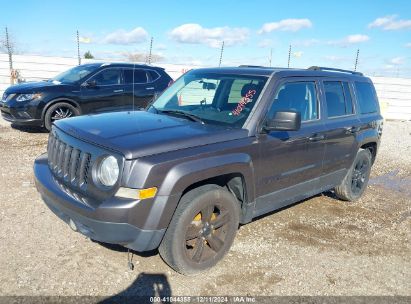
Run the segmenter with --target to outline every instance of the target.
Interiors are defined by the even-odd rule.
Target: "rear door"
[[[356,136],[359,131],[359,120],[356,114],[355,105],[353,101],[353,90],[352,85],[348,80],[340,79],[324,79],[322,83],[324,103],[323,101],[326,114],[325,131],[325,155],[323,167],[323,172],[324,176],[322,180],[322,186],[328,188],[337,185],[344,177],[347,171],[350,167],[356,154]]]
[[[280,208],[286,205],[316,193],[322,171],[322,165],[324,153],[324,128],[320,113],[320,93],[317,79],[304,77],[286,81],[279,84],[274,94],[272,104],[268,114],[269,119],[278,111],[297,111],[301,113],[302,121],[300,130],[294,131],[272,131],[267,134],[262,134],[259,139],[260,151],[260,158],[256,174],[258,178],[256,190],[257,194],[256,212],[255,216]]]
[[[98,72],[86,81],[93,84],[92,86],[88,85],[89,86],[81,85],[81,99],[83,112],[84,114],[96,112],[103,112],[119,110],[123,107],[123,95],[125,90],[121,75],[121,68],[109,67]]]
[[[155,92],[156,94],[155,82],[157,79],[153,79],[153,75],[157,75],[158,78],[161,76],[153,70],[153,74],[149,70],[140,68],[130,69],[132,68],[127,68],[123,70],[124,75],[125,87],[125,92],[124,96],[125,100],[125,107],[132,109],[138,109],[143,108],[153,99]]]

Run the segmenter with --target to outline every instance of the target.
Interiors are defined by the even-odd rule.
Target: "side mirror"
[[[263,128],[267,131],[272,131],[276,130],[281,131],[295,131],[300,129],[301,125],[301,116],[300,112],[288,111],[284,111],[280,112],[275,113],[273,118],[266,121]]]
[[[87,81],[84,83],[83,84],[84,87],[93,88],[97,86],[97,84],[95,80],[89,80],[91,81]]]

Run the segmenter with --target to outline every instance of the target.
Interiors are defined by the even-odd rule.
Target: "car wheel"
[[[238,202],[232,194],[223,188],[216,185],[206,185],[190,191],[182,197],[159,248],[160,255],[169,266],[178,272],[186,275],[195,274],[210,268],[219,262],[229,250],[235,237],[239,224],[239,206]]]
[[[352,166],[348,172],[346,176],[342,182],[339,186],[335,188],[335,193],[337,197],[343,200],[350,201],[354,201],[360,198],[365,190],[367,186],[371,170],[372,163],[372,159],[371,152],[367,149],[360,149],[357,154]]]
[[[53,123],[54,122],[61,119],[72,117],[79,115],[79,113],[78,109],[71,105],[72,104],[61,102],[63,103],[59,103],[53,104],[49,109],[48,108],[44,117],[44,127],[49,131],[50,131]]]

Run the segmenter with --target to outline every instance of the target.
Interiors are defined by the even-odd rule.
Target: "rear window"
[[[366,82],[355,82],[355,90],[358,102],[359,108],[361,114],[374,113],[378,111],[378,104],[373,86],[370,83]]]
[[[127,69],[125,70],[124,71],[124,76],[125,84],[129,84],[136,83],[136,84],[147,83],[147,74],[145,70],[141,69],[135,69],[133,74],[133,70],[131,69]]]
[[[333,81],[325,81],[324,84],[326,101],[327,105],[327,111],[328,117],[335,117],[348,115],[353,114],[353,110],[352,101],[350,90],[347,82]]]

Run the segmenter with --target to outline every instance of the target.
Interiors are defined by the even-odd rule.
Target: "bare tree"
[[[127,61],[134,62],[147,62],[147,54],[145,53],[139,52],[135,52],[133,53],[125,53],[124,56]],[[151,53],[151,63],[156,62],[160,62],[158,61],[164,60],[164,57],[158,54],[153,53],[152,55]]]

